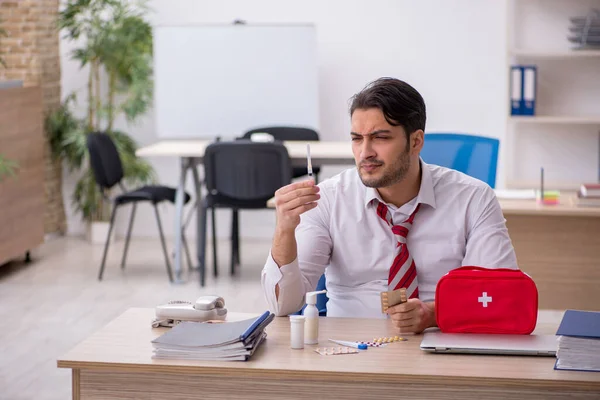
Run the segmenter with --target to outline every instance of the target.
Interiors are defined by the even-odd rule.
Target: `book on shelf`
[[[267,334],[265,328],[274,318],[274,314],[267,311],[258,317],[241,321],[229,322],[215,324],[185,321],[180,323],[159,337],[152,341],[153,349],[153,358],[162,359],[176,359],[214,361],[220,360],[225,361],[247,361],[266,338]]]
[[[560,370],[567,370],[590,371],[600,372],[600,312],[573,310],[567,310],[556,333],[558,337],[558,343],[557,360],[555,364],[555,369]]]
[[[582,184],[577,194],[576,204],[579,206],[600,207],[600,184],[586,183],[588,184]]]

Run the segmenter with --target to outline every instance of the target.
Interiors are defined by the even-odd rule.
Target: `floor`
[[[169,284],[159,241],[152,239],[133,240],[130,246],[127,267],[123,272],[119,267],[123,246],[123,241],[117,241],[109,254],[103,282],[96,280],[102,253],[102,246],[90,244],[83,239],[59,237],[48,241],[32,253],[33,262],[27,264],[19,261],[0,267],[0,320],[4,324],[0,331],[0,400],[50,400],[71,398],[70,370],[58,369],[55,360],[129,307],[152,307],[172,299],[192,300],[204,294],[217,294],[224,297],[228,309],[243,312],[261,312],[267,308],[260,287],[260,272],[269,250],[269,241],[243,241],[241,249],[242,265],[234,277],[229,276],[229,243],[224,242],[219,245],[220,276],[215,280],[210,271],[207,275],[207,284],[204,289],[198,285],[198,272],[186,273],[183,284]]]

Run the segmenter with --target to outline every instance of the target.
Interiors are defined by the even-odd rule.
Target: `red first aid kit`
[[[536,326],[538,309],[538,293],[536,285],[530,276],[519,270],[509,269],[490,269],[472,266],[465,266],[451,271],[444,275],[437,284],[435,301],[436,319],[438,326],[442,332],[455,333],[523,334],[530,334]]]

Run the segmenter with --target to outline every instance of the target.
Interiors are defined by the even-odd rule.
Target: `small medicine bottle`
[[[291,349],[304,349],[304,338],[305,320],[305,316],[301,315],[289,315],[290,323],[290,331]]]

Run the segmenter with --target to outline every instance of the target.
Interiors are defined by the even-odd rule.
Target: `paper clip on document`
[[[313,176],[313,171],[312,167],[310,150],[310,146],[311,145],[307,144],[307,166],[308,176],[312,178]]]

